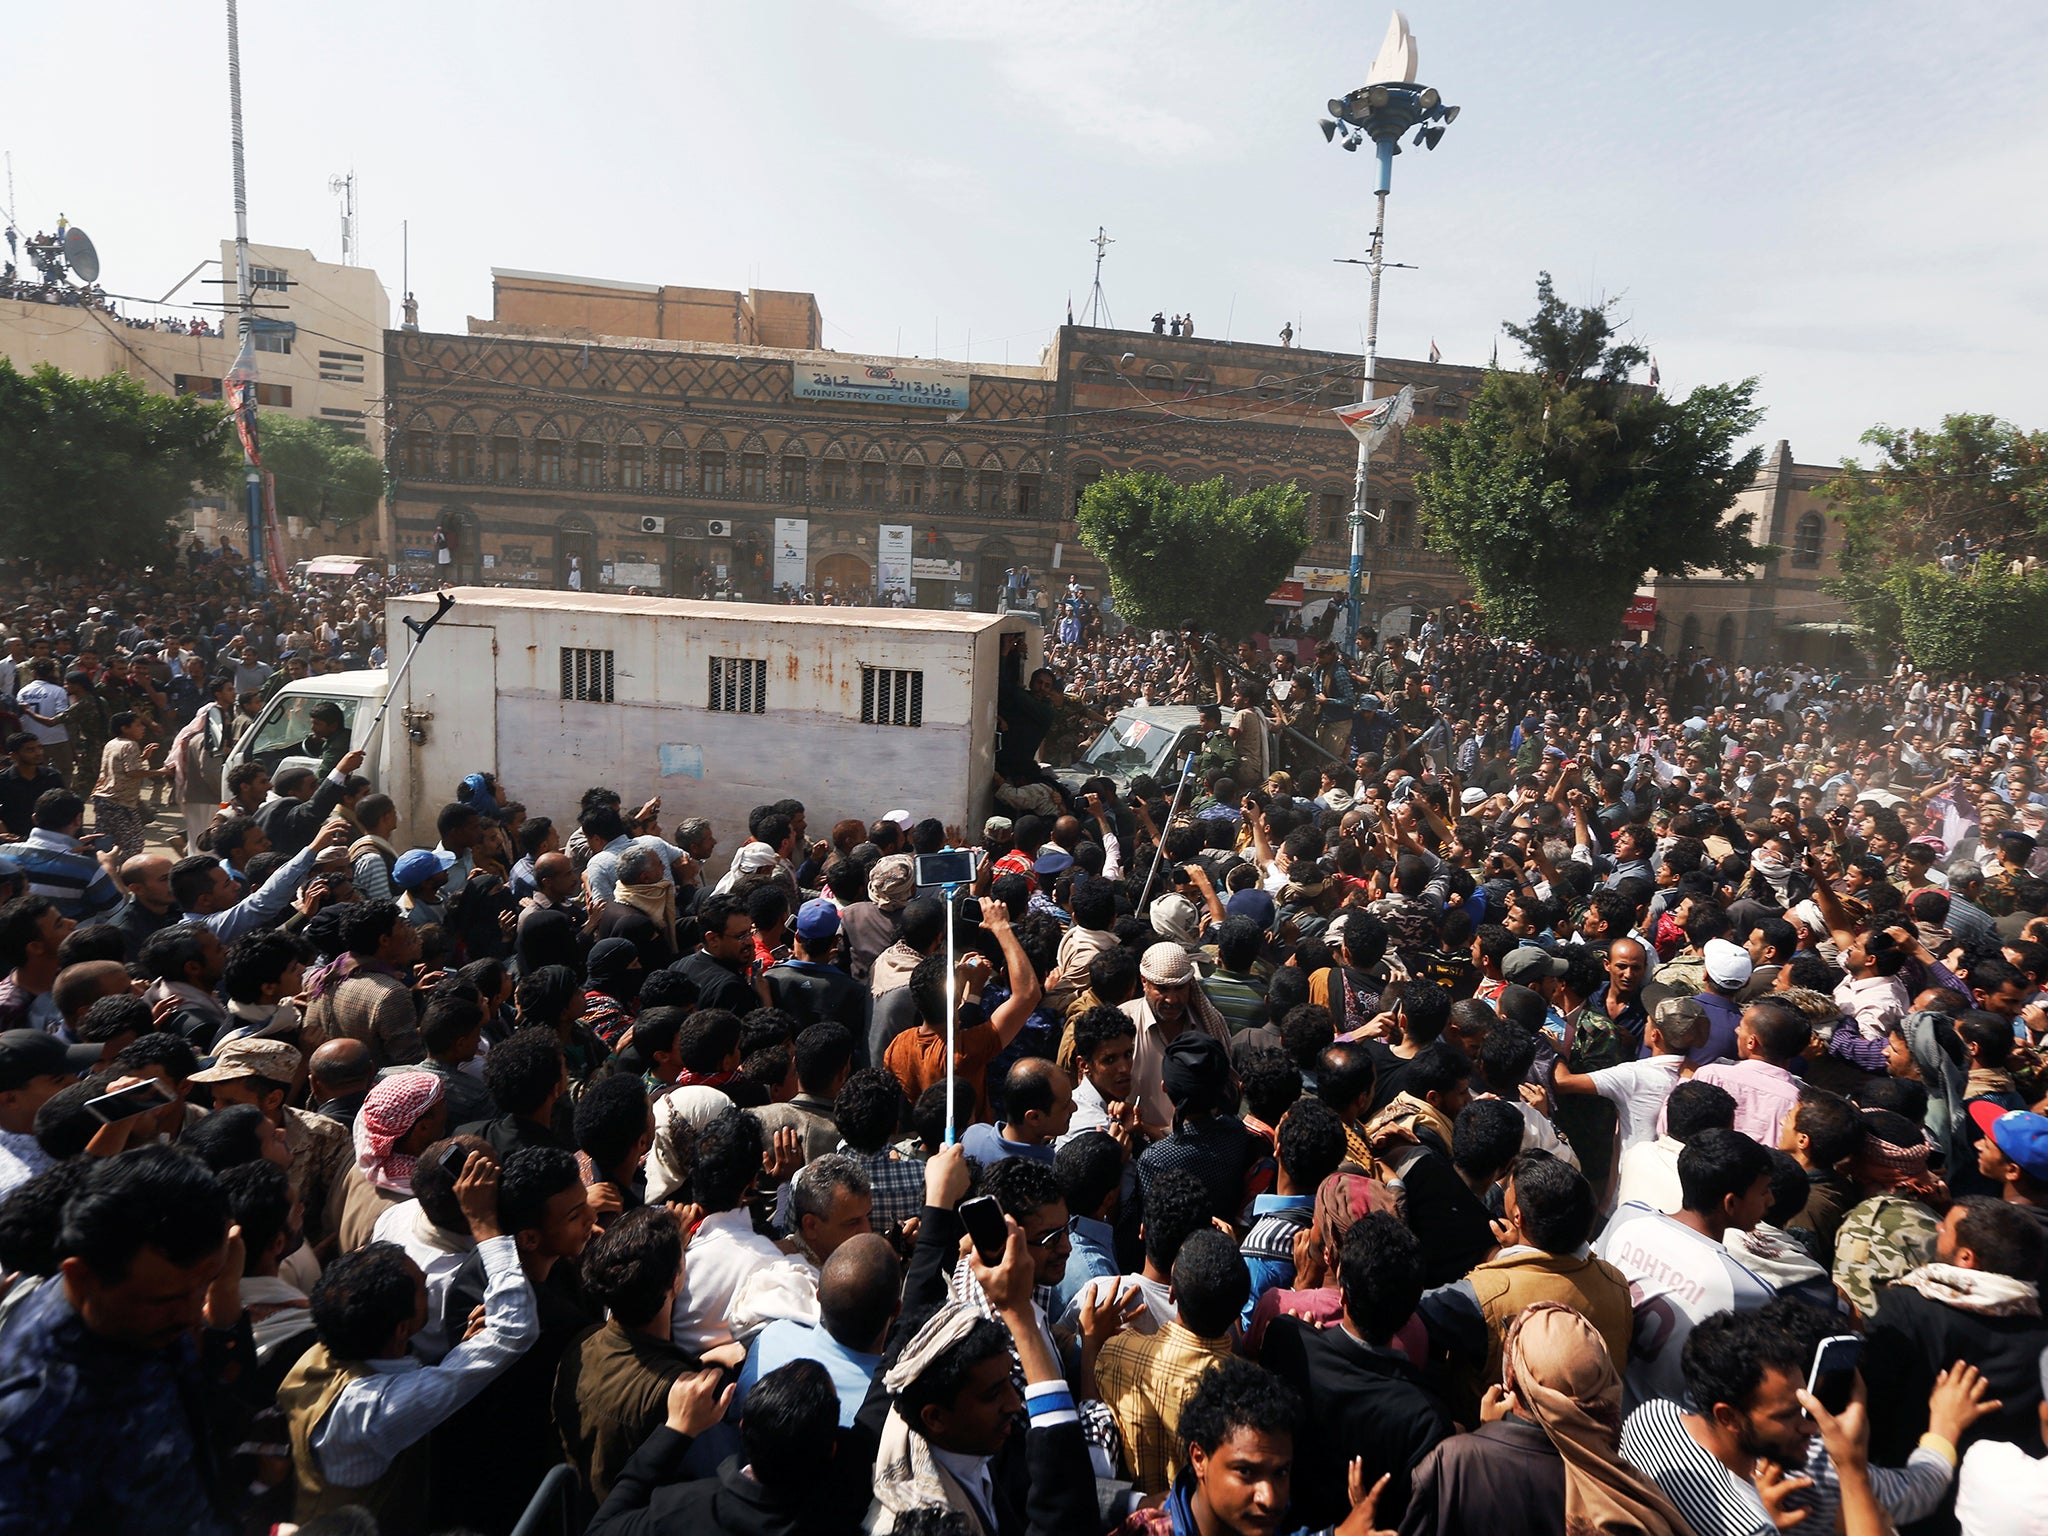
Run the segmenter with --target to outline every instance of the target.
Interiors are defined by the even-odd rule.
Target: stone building
[[[1667,651],[1707,653],[1736,665],[1798,660],[1821,664],[1854,664],[1857,634],[1847,607],[1822,588],[1837,572],[1843,534],[1821,488],[1839,472],[1838,466],[1796,464],[1788,442],[1780,439],[1767,451],[1755,484],[1737,496],[1736,509],[1756,514],[1751,539],[1781,551],[1739,579],[1708,575],[1676,580],[1658,577],[1652,588],[1658,603],[1655,643]]]
[[[1357,355],[1066,325],[1035,365],[871,357],[820,350],[822,319],[813,295],[668,287],[495,270],[493,317],[470,320],[467,335],[388,331],[386,369],[394,513],[403,570],[424,577],[444,547],[457,580],[693,594],[726,589],[759,600],[784,583],[862,595],[888,585],[905,564],[919,606],[994,608],[1011,570],[1028,566],[1039,589],[1073,578],[1100,592],[1107,584],[1074,533],[1074,507],[1087,483],[1114,470],[1157,469],[1184,480],[1222,475],[1238,490],[1292,478],[1309,493],[1315,541],[1282,598],[1313,603],[1343,585],[1355,441],[1330,409],[1357,400],[1361,363]],[[1369,621],[1448,601],[1464,591],[1453,564],[1418,547],[1412,481],[1417,457],[1404,446],[1376,461]],[[1380,393],[1411,381],[1426,389],[1420,420],[1463,409],[1481,370],[1383,359]]]

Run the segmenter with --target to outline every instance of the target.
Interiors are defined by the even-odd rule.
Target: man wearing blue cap
[[[392,885],[400,894],[399,904],[408,922],[415,927],[445,924],[446,917],[441,898],[455,855],[416,847],[400,856],[393,865],[391,876]]]
[[[821,897],[803,903],[792,929],[792,958],[770,968],[764,977],[775,1006],[789,1013],[802,1026],[818,1022],[837,1022],[851,1032],[856,1041],[866,1040],[869,993],[846,972],[833,964],[841,926],[839,909],[828,899]]]
[[[1976,1148],[1978,1171],[1995,1184],[2004,1201],[2020,1209],[2042,1228],[2044,1239],[2048,1239],[2048,1116],[2010,1109],[1987,1097],[1971,1101],[1967,1112],[1983,1134]]]

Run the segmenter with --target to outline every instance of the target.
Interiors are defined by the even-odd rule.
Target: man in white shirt
[[[676,1346],[711,1363],[739,1365],[746,1353],[737,1341],[730,1312],[741,1286],[755,1273],[787,1257],[775,1243],[755,1232],[745,1199],[764,1165],[760,1121],[737,1109],[724,1111],[701,1127],[691,1173],[693,1194],[707,1214],[691,1235],[685,1251],[683,1281],[672,1311],[671,1335]]]
[[[1707,1129],[1733,1129],[1734,1100],[1726,1091],[1707,1084],[1681,1080],[1665,1102],[1666,1130],[1654,1139],[1627,1149],[1618,1162],[1619,1174],[1615,1205],[1635,1203],[1669,1215],[1678,1211],[1683,1204],[1677,1169],[1679,1157],[1692,1137]]]
[[[1635,1327],[1624,1378],[1626,1408],[1658,1398],[1684,1401],[1686,1385],[1680,1366],[1684,1343],[1695,1325],[1718,1312],[1758,1310],[1774,1297],[1774,1288],[1737,1261],[1722,1244],[1730,1228],[1749,1230],[1764,1218],[1771,1205],[1771,1158],[1765,1147],[1733,1130],[1706,1130],[1689,1139],[1678,1161],[1683,1203],[1675,1216],[1630,1203],[1623,1205],[1600,1237],[1597,1252],[1630,1281]]]
[[[314,1289],[312,1311],[320,1341],[288,1372],[277,1399],[287,1418],[298,1491],[294,1514],[300,1524],[345,1504],[416,1515],[424,1499],[430,1433],[478,1394],[536,1340],[538,1329],[534,1299],[513,1238],[500,1230],[497,1207],[499,1168],[488,1153],[471,1153],[454,1191],[488,1275],[482,1327],[476,1335],[456,1345],[438,1365],[427,1365],[407,1347],[426,1319],[425,1277],[395,1245],[374,1243],[334,1261]]]
[[[1620,1148],[1624,1157],[1635,1148],[1655,1141],[1666,1101],[1678,1085],[1687,1052],[1704,1042],[1710,1025],[1705,1010],[1690,996],[1661,1000],[1643,1029],[1649,1055],[1641,1060],[1621,1063],[1584,1074],[1571,1072],[1559,1061],[1552,1077],[1553,1091],[1566,1094],[1596,1094],[1615,1105]]]

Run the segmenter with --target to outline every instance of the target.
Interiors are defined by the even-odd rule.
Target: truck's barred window
[[[765,660],[721,657],[712,657],[709,661],[709,707],[713,712],[764,713],[767,677]]]
[[[915,727],[921,725],[922,709],[923,675],[921,670],[889,669],[862,667],[862,723]]]
[[[560,649],[561,699],[599,702],[614,702],[614,653],[610,650],[570,648]]]

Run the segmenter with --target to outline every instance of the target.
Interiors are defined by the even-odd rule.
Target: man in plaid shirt
[[[834,1101],[833,1116],[842,1139],[837,1149],[854,1160],[868,1175],[873,1197],[872,1229],[882,1234],[918,1215],[924,1200],[924,1168],[891,1146],[898,1124],[903,1095],[895,1077],[883,1069],[864,1069],[850,1074]]]

